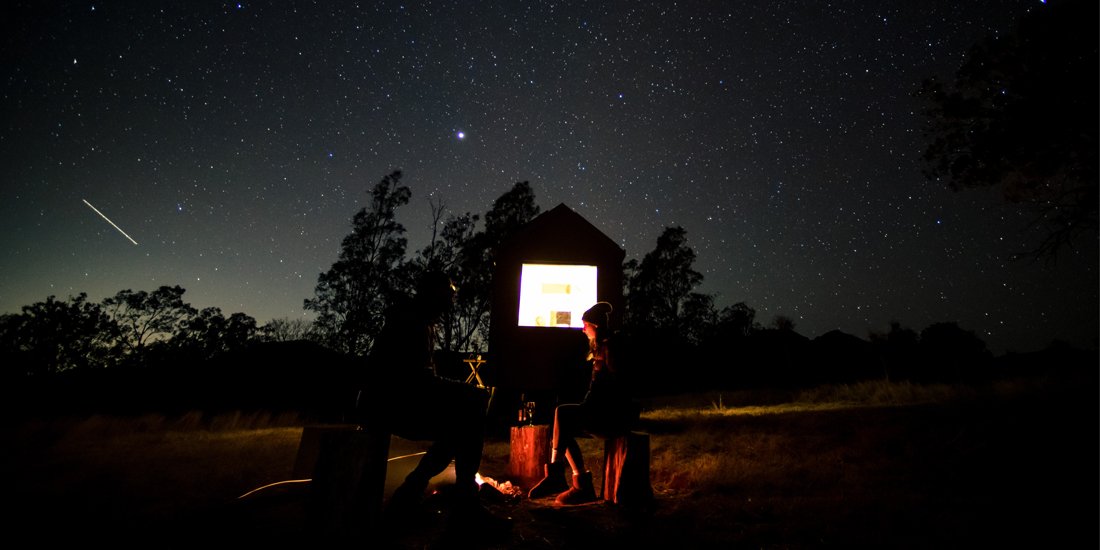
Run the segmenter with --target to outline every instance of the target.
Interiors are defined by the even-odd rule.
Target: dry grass
[[[760,547],[783,548],[863,545],[920,548],[1029,541],[1050,543],[1081,534],[1082,530],[1047,524],[1081,519],[1081,526],[1095,525],[1096,443],[1095,388],[1054,388],[1031,382],[1009,382],[982,388],[876,383],[821,388],[792,395],[737,393],[703,394],[651,400],[643,414],[643,427],[651,436],[651,478],[659,506],[642,520],[604,513],[597,521],[516,508],[511,512],[525,519],[510,547],[547,548],[597,541],[633,542],[638,547]],[[191,413],[180,416],[104,417],[27,420],[14,426],[15,447],[8,457],[18,506],[13,525],[31,528],[41,542],[59,541],[75,533],[48,526],[79,526],[82,538],[119,542],[120,533],[140,533],[143,537],[177,533],[160,542],[187,538],[229,521],[225,506],[249,490],[290,477],[302,429],[296,416],[236,413],[214,417]],[[505,439],[487,440],[483,473],[503,480],[511,446]],[[590,439],[580,441],[593,471],[600,473],[603,441]],[[1068,506],[1078,499],[1092,503],[1085,508]],[[1095,542],[1095,528],[1082,531]]]

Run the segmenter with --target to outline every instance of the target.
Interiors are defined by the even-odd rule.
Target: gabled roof
[[[498,261],[518,255],[528,258],[551,262],[558,261],[575,261],[581,259],[591,261],[593,257],[605,258],[608,262],[621,263],[625,255],[625,251],[587,220],[562,203],[532,219],[514,235],[500,246],[497,253]]]

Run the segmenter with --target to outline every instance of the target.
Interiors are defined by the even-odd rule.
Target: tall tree
[[[196,313],[195,309],[182,300],[185,289],[177,285],[173,286],[164,285],[152,292],[142,291],[122,290],[112,297],[106,298],[102,303],[104,312],[118,325],[118,334],[119,342],[126,354],[139,360],[146,347],[153,342],[169,340],[179,334],[186,323]]]
[[[1085,235],[1087,244],[1095,245],[1098,201],[1098,122],[1098,47],[1096,37],[1099,4],[1094,0],[1053,0],[1026,15],[1014,32],[988,39],[976,45],[951,82],[946,85],[935,78],[925,81],[919,94],[928,100],[926,134],[930,142],[924,154],[928,178],[945,181],[953,189],[999,186],[1006,200],[1026,206],[1034,214],[1033,224],[1042,228],[1045,236],[1035,248],[1020,255],[1053,259],[1060,249]]]
[[[458,288],[454,306],[442,320],[438,342],[440,349],[447,351],[468,351],[479,349],[480,343],[478,336],[487,324],[488,300],[489,296],[478,292],[479,286],[475,282],[482,274],[477,271],[479,265],[471,264],[469,256],[471,244],[478,234],[476,228],[479,216],[468,212],[459,216],[449,215],[437,235],[434,231],[432,242],[422,250],[417,263],[425,269],[440,269],[450,275]],[[442,210],[436,210],[435,220],[437,225]]]
[[[640,392],[659,388],[663,391],[683,391],[714,373],[703,373],[708,368],[700,358],[699,339],[709,331],[714,318],[713,298],[693,291],[703,281],[703,276],[692,267],[697,254],[687,245],[686,230],[681,227],[666,227],[657,239],[656,247],[644,256],[640,262],[634,259],[624,263],[625,303],[623,326],[626,338],[630,342],[631,366]],[[673,378],[662,372],[674,363],[682,367]]]
[[[624,267],[624,273],[628,274],[627,289],[627,308],[626,323],[634,327],[649,326],[656,329],[684,334],[684,307],[690,303],[698,304],[699,298],[693,296],[693,289],[703,281],[703,275],[692,268],[697,254],[687,245],[686,230],[677,226],[666,227],[658,238],[655,249],[645,255],[640,263],[632,259]]]
[[[528,181],[516,182],[511,189],[503,194],[495,200],[492,207],[485,217],[485,233],[490,243],[489,250],[494,253],[496,247],[513,235],[533,218],[540,213],[540,208],[536,205],[534,193]]]
[[[535,195],[528,181],[521,181],[497,198],[485,216],[485,228],[479,232],[470,232],[477,218],[456,220],[450,231],[449,241],[461,244],[453,272],[458,288],[454,312],[461,320],[457,321],[460,349],[471,351],[485,348],[487,337],[492,291],[492,274],[497,248],[541,212],[535,201]]]
[[[432,269],[447,271],[454,267],[458,253],[458,248],[453,246],[446,236],[448,225],[455,221],[455,216],[449,214],[445,223],[446,204],[441,201],[437,203],[429,200],[432,220],[429,243],[419,251],[418,255],[411,263],[420,272]],[[478,218],[473,215],[473,222]],[[471,217],[467,212],[466,217]]]
[[[352,219],[352,232],[343,239],[338,259],[329,270],[319,275],[314,298],[305,300],[303,308],[318,313],[316,323],[326,344],[336,350],[357,355],[364,355],[369,352],[375,336],[381,331],[385,307],[394,301],[394,297],[407,291],[408,274],[404,267],[404,256],[407,244],[404,227],[396,221],[395,210],[408,203],[411,193],[408,187],[400,184],[401,171],[393,171],[371,189],[369,206],[361,208]]]

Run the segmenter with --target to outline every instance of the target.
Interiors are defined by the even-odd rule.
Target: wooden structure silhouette
[[[583,363],[587,341],[580,329],[557,326],[519,326],[521,272],[525,264],[576,265],[596,267],[597,300],[611,303],[614,309],[612,322],[614,326],[623,308],[623,277],[622,268],[625,251],[588,221],[564,204],[558,206],[535,217],[497,250],[493,278],[493,289],[490,321],[488,362],[481,371],[486,384],[506,391],[517,392],[555,391],[570,386],[577,373],[577,363]]]

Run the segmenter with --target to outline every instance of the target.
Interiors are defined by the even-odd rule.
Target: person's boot
[[[597,501],[597,498],[594,490],[591,471],[580,474],[574,474],[573,477],[572,487],[557,496],[556,502],[561,505],[574,505],[587,503]]]
[[[568,489],[568,485],[565,480],[565,464],[562,460],[558,462],[544,465],[544,478],[537,483],[528,493],[528,498],[535,499],[554,495]]]

